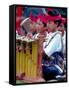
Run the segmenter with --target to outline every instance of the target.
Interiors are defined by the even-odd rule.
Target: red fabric
[[[32,11],[30,14],[30,19],[35,22],[37,21],[37,17],[33,15]]]
[[[17,7],[17,14],[18,16],[22,16],[22,7],[18,6],[20,7]]]
[[[57,20],[61,20],[61,18],[62,20],[61,15],[55,16],[51,16],[48,14],[46,14],[46,19],[45,17],[46,21],[46,22],[50,20],[52,21]]]
[[[50,20],[54,21],[55,20],[62,20],[62,19],[61,15],[55,16],[51,16],[48,14],[47,13],[45,17],[44,15],[40,14],[36,17],[32,14],[30,14],[30,17],[32,21],[36,22],[38,18],[39,19],[43,22],[46,23]],[[64,20],[63,19],[63,21],[64,21]]]
[[[20,31],[19,30],[21,21],[21,19],[17,20],[17,18],[22,16],[22,7],[20,6],[18,6],[16,10],[17,10],[17,14],[16,21],[16,30]]]
[[[47,11],[52,11],[54,9],[52,8],[47,8]]]
[[[21,20],[17,21],[16,22],[16,28],[17,30],[20,26]]]
[[[46,23],[46,19],[44,18],[47,18],[43,15],[39,14],[38,16],[38,20],[39,18],[42,22]]]

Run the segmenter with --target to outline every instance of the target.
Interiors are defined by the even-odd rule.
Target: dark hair
[[[46,27],[46,23],[42,22],[44,26],[45,27]]]
[[[48,14],[51,16],[58,16],[59,14],[58,10],[52,9],[54,10],[48,11]]]
[[[58,16],[59,14],[58,10],[53,9],[52,11],[48,11],[48,13],[49,15],[55,17],[53,16]],[[54,20],[54,24],[55,22],[57,24],[57,28],[61,23],[61,19],[59,20]]]
[[[64,24],[65,29],[67,29],[67,19],[66,22]],[[60,15],[64,18],[67,18],[67,16],[62,14]]]
[[[64,24],[65,29],[67,29],[67,23]]]
[[[61,20],[56,20],[53,22],[57,24],[57,27],[60,26],[61,22]]]

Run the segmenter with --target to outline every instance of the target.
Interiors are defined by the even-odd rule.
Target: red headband
[[[30,13],[30,19],[35,22],[37,21],[37,17],[34,16],[33,13]]]
[[[47,15],[45,16],[41,14],[40,14],[36,17],[32,14],[34,13],[30,13],[30,19],[35,22],[37,22],[37,19],[40,19],[42,22],[47,23],[50,19],[52,21],[57,20],[61,20],[63,24],[64,23],[66,22],[66,19],[61,17],[61,15],[55,16],[50,16],[49,14],[45,14]]]
[[[46,22],[50,20],[54,21],[55,20],[61,20],[61,15],[55,16],[51,16],[48,14],[46,14],[46,19],[45,17],[46,21]]]
[[[47,11],[52,11],[54,9],[52,8],[47,8]]]
[[[46,23],[46,21],[45,16],[41,14],[37,15],[37,17],[32,14],[34,13],[30,13],[30,19],[35,22],[37,22],[38,18],[39,19],[43,22]]]
[[[44,15],[39,14],[38,16],[38,20],[39,18],[42,22],[46,23],[46,20]]]

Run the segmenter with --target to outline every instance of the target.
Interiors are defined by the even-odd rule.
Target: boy
[[[50,10],[46,16],[47,23],[47,27],[48,29],[51,33],[48,40],[46,41],[48,42],[44,42],[43,45],[43,52],[44,50],[43,55],[43,61],[42,68],[43,78],[46,80],[56,79],[63,80],[63,75],[62,77],[63,73],[63,70],[61,66],[63,63],[63,55],[62,51],[63,47],[62,42],[62,37],[60,32],[58,31],[57,30],[57,29],[59,26],[61,22],[61,17],[58,11],[54,10],[51,11]]]

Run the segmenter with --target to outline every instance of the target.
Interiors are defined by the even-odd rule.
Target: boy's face
[[[43,23],[39,20],[41,19],[38,19],[36,23],[36,28],[38,32],[41,32],[44,27]]]
[[[56,23],[53,22],[55,21],[48,21],[47,23],[47,27],[50,31],[51,32],[55,31],[55,30],[57,27]]]
[[[64,24],[61,24],[59,27],[59,29],[61,32],[65,30]]]
[[[35,27],[35,22],[34,21],[30,21],[30,26],[31,32],[35,32],[36,28]]]
[[[58,32],[59,30],[62,34],[63,36],[65,29],[64,24],[61,24],[58,28]]]

